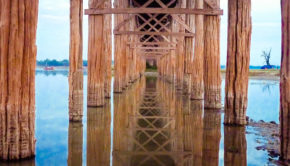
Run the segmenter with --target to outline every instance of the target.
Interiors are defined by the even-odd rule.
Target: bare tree
[[[271,54],[271,50],[272,50],[271,48],[268,52],[264,50],[265,51],[263,51],[261,56],[265,59],[265,62],[267,66],[271,66],[270,62]]]

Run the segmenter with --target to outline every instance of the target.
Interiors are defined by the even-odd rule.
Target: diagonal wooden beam
[[[219,8],[217,4],[216,5],[216,1],[212,0],[205,0],[206,4],[211,8],[214,9],[218,9]]]

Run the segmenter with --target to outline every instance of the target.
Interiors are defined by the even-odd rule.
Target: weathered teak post
[[[185,84],[184,89],[184,93],[190,95],[192,86],[192,65],[194,54],[194,41],[195,41],[193,37],[185,37],[185,62],[184,67],[185,67],[184,71],[185,73],[184,78]],[[191,29],[194,33],[195,29],[195,15],[188,15],[190,14],[186,15],[186,20],[185,18],[186,23]],[[188,9],[194,9],[195,7],[195,2],[191,0],[187,0],[187,1],[186,5]]]
[[[221,82],[220,59],[220,18],[219,14],[214,16],[205,16],[204,29],[204,35],[205,33],[204,40],[204,90],[205,108],[210,108],[217,109],[221,108]],[[214,0],[208,2],[205,6],[205,9],[219,9],[220,7],[220,0]]]
[[[0,160],[17,160],[35,156],[35,74],[37,47],[36,44],[36,34],[38,15],[38,0],[23,0],[19,1],[13,0],[2,0],[0,3]]]
[[[281,75],[280,82],[281,80],[280,89],[280,122],[281,130],[280,128],[281,138],[281,157],[286,160],[290,160],[290,114],[290,61],[290,9],[290,1],[288,0],[281,0],[282,14],[282,54],[281,71]]]
[[[82,29],[83,23],[83,0],[71,0],[70,3],[70,56],[69,85],[69,119],[72,121],[80,121],[82,120],[83,112],[83,59],[82,55],[83,47],[83,33]]]
[[[107,98],[111,98],[111,89],[112,71],[112,16],[111,14],[108,14],[104,15],[104,44],[103,53],[105,56],[106,69],[105,70],[105,97]],[[112,1],[110,0],[104,2],[104,8],[111,8],[112,6]]]
[[[122,92],[122,86],[123,88],[122,79],[122,53],[124,53],[122,47],[122,41],[123,37],[120,35],[115,35],[114,44],[115,44],[114,63],[114,92],[118,93]],[[116,26],[122,22],[123,20],[123,15],[116,15],[118,14],[114,15],[115,25]],[[120,1],[115,1],[114,3],[114,7],[117,8],[122,8],[122,2]],[[123,30],[124,27],[121,27],[120,30]]]
[[[195,17],[195,43],[194,54],[192,74],[192,84],[191,99],[199,100],[204,99],[204,79],[203,81],[204,73],[203,75],[204,68],[204,37],[204,16],[198,13]],[[198,9],[203,9],[204,7],[204,0],[195,0],[195,8]]]
[[[104,54],[104,49],[105,45],[104,40],[104,36],[107,34],[104,34],[104,15],[89,15],[89,32],[88,55],[88,80],[87,105],[90,106],[103,106],[105,103],[105,78],[106,62],[106,58],[104,57],[109,56]],[[100,8],[104,8],[104,3],[101,2],[101,0],[89,0],[89,8],[92,9]]]
[[[251,0],[228,0],[228,13],[229,16],[228,21],[228,40],[227,63],[226,79],[225,96],[225,118],[224,123],[227,124],[246,125],[247,94],[248,96],[248,77],[250,56],[251,34],[252,27],[251,18]]]

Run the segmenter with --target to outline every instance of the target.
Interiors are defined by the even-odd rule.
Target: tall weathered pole
[[[105,36],[104,31],[104,16],[102,15],[89,15],[89,32],[88,55],[88,84],[87,91],[88,89],[87,96],[87,105],[95,107],[96,106],[103,106],[105,103],[105,78],[106,60],[105,56],[108,56],[103,54],[103,50],[105,45],[103,41]],[[104,4],[102,3],[100,4],[101,0],[89,0],[89,7],[90,9],[97,8],[104,8]]]
[[[247,94],[248,96],[248,79],[250,56],[251,34],[252,30],[251,13],[251,0],[228,0],[228,16],[229,14],[228,23],[228,40],[227,63],[226,79],[225,96],[225,118],[224,123],[227,124],[246,125]]]
[[[36,34],[38,15],[38,0],[23,0],[19,1],[15,0],[1,0],[0,3],[0,88],[0,160],[17,160],[35,156],[35,74],[37,49],[36,42]]]
[[[204,40],[204,76],[204,93],[205,105],[204,103],[205,108],[210,108],[217,109],[221,108],[221,83],[220,60],[220,17],[221,16],[218,15],[214,16],[205,16],[204,29],[204,35],[205,33]],[[220,0],[213,0],[212,6],[206,5],[205,4],[205,9],[219,9],[220,7]]]
[[[195,41],[194,56],[193,63],[192,68],[193,66],[192,73],[192,84],[191,99],[200,100],[204,99],[204,82],[203,78],[204,76],[203,72],[204,68],[204,22],[204,16],[202,15],[196,15],[195,20]],[[195,0],[195,8],[198,9],[203,9],[204,7],[204,0]]]
[[[290,1],[288,0],[281,0],[282,14],[282,60],[281,64],[280,93],[280,122],[281,130],[280,128],[281,138],[281,157],[286,160],[290,160],[290,106],[290,51]]]
[[[105,44],[103,49],[103,53],[105,56],[106,69],[105,70],[105,97],[107,98],[111,98],[111,88],[112,70],[112,15],[110,14],[106,14],[108,15],[104,15],[104,42]],[[111,0],[109,0],[104,3],[104,8],[110,8],[112,7],[112,3]]]
[[[83,0],[70,0],[70,55],[70,59],[69,82],[69,119],[72,121],[80,121],[82,120],[83,112],[83,59],[82,55],[83,47],[83,33],[82,29],[83,23]]]
[[[192,86],[192,66],[194,55],[194,38],[190,37],[185,37],[185,61],[184,68],[185,66],[184,73],[185,71],[184,80],[184,93],[190,95]],[[187,15],[185,20],[187,25],[188,25],[194,33],[195,30],[195,16],[193,15]],[[195,8],[195,2],[191,0],[187,0],[187,2],[186,4],[188,9],[192,9]]]

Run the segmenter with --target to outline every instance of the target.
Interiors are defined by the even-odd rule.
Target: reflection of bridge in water
[[[177,93],[174,89],[167,86],[174,86],[156,78],[148,78],[142,79],[127,92],[123,94],[115,94],[114,99],[114,117],[113,164],[115,166],[171,166],[175,165],[180,166],[203,165],[219,165],[219,149],[221,134],[221,113],[209,110],[203,111],[203,101],[190,101],[189,98]],[[233,139],[232,147],[235,142]],[[243,152],[247,152],[244,148]]]
[[[88,166],[107,166],[111,165],[116,166],[218,166],[222,160],[220,145],[221,135],[221,115],[219,111],[215,110],[203,110],[203,101],[191,101],[188,97],[175,92],[174,85],[154,77],[143,78],[122,94],[114,94],[114,101],[112,106],[108,99],[105,107],[88,108],[87,113],[87,132],[86,136],[87,140],[83,142],[83,127],[82,123],[71,122],[68,129],[68,166],[82,165],[83,162]],[[246,150],[245,127],[231,127],[229,126],[224,129],[225,140],[224,145],[224,165],[228,166],[247,165]],[[27,166],[36,165],[34,160],[14,164],[18,166]],[[111,115],[111,107],[115,109]],[[7,166],[14,166],[10,162]],[[83,151],[83,147],[87,148]],[[82,154],[86,152],[86,156]],[[1,166],[4,164],[0,162]]]

